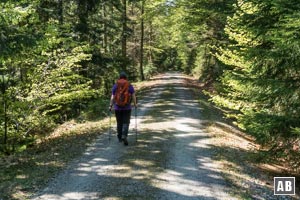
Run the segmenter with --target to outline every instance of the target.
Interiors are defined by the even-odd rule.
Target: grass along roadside
[[[101,134],[107,130],[109,126],[109,118],[104,116],[100,119],[95,119],[91,121],[82,121],[80,122],[73,120],[66,122],[58,127],[48,136],[38,141],[33,147],[29,148],[22,152],[5,157],[0,157],[0,200],[22,200],[26,199],[39,189],[43,188],[52,177],[67,166],[69,162],[83,154],[88,146],[90,144]],[[138,96],[143,96],[143,93],[146,93],[147,89],[151,88],[159,81],[155,80],[133,83]],[[112,123],[116,123],[114,118],[112,115]]]
[[[35,146],[21,153],[9,156],[10,157],[1,158],[0,163],[0,199],[25,199],[37,190],[43,187],[49,180],[52,177],[59,171],[63,169],[73,159],[81,155],[92,141],[108,127],[109,123],[108,119],[106,117],[105,119],[93,122],[78,123],[73,120],[65,123],[60,126],[49,136],[42,141],[38,142]]]
[[[265,159],[265,154],[261,150],[259,145],[255,142],[255,138],[248,135],[237,128],[231,121],[224,118],[221,110],[216,107],[210,102],[208,97],[201,91],[206,90],[211,90],[200,83],[195,79],[187,76],[186,81],[187,86],[193,88],[195,98],[197,98],[202,109],[202,113],[201,117],[203,121],[203,125],[205,129],[213,138],[213,148],[216,149],[216,155],[214,159],[222,166],[222,175],[231,186],[233,194],[242,199],[300,199],[299,192],[296,188],[296,196],[278,198],[273,195],[273,177],[278,176],[289,176],[285,167],[279,163],[271,162]]]

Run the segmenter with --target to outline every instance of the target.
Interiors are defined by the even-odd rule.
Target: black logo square
[[[274,195],[295,195],[295,177],[274,177]]]

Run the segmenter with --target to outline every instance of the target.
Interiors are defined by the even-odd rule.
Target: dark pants
[[[131,110],[115,110],[115,114],[117,122],[117,131],[118,137],[119,139],[124,138],[122,139],[127,138],[128,134],[129,127],[131,114]]]

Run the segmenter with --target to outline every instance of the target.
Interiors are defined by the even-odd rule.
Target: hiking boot
[[[128,143],[127,138],[124,138],[123,141],[125,146],[128,146]]]
[[[121,137],[118,136],[118,141],[121,143],[123,141]]]

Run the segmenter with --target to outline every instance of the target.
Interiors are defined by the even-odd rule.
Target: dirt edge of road
[[[201,106],[205,107],[203,114],[205,119],[209,119],[206,123],[206,130],[211,134],[214,139],[214,144],[218,147],[217,158],[223,168],[223,177],[236,189],[235,193],[239,196],[243,192],[242,199],[260,199],[255,196],[251,196],[251,191],[256,190],[260,190],[263,196],[267,199],[300,199],[300,187],[296,185],[296,195],[294,196],[278,197],[268,194],[267,189],[273,191],[274,177],[279,176],[287,176],[289,170],[277,163],[264,163],[260,150],[260,146],[256,143],[254,138],[243,132],[238,128],[229,120],[224,118],[221,110],[217,108],[209,101],[209,97],[202,91],[212,91],[213,89],[197,80],[197,79],[190,76],[186,76],[186,83],[187,87],[193,88],[195,98],[198,99]]]

